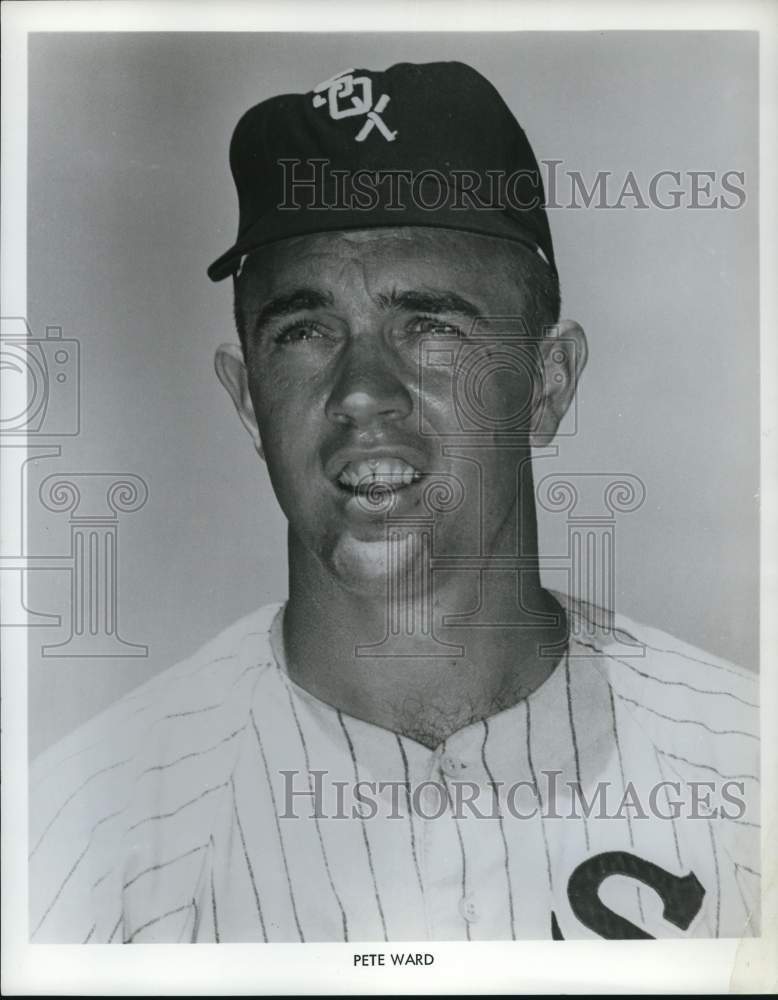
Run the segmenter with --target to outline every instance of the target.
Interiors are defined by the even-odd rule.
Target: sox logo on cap
[[[354,69],[348,69],[317,85],[314,89],[313,105],[316,109],[327,105],[330,117],[334,120],[361,115],[365,115],[367,119],[355,137],[357,142],[363,142],[373,129],[377,128],[387,141],[394,141],[398,133],[389,129],[380,116],[390,101],[390,97],[384,92],[373,106],[372,87],[372,80],[366,76],[354,77]],[[350,99],[350,105],[341,105],[341,99]],[[322,96],[326,90],[327,97]]]

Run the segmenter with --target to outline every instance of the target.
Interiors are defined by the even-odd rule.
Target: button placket
[[[455,933],[455,926],[450,923],[452,909],[455,913],[456,901],[450,899],[449,888],[450,879],[444,875],[448,860],[452,855],[451,831],[449,823],[453,822],[447,787],[441,772],[440,751],[431,753],[424,771],[416,776],[416,789],[421,784],[425,785],[416,800],[419,811],[415,811],[414,820],[421,866],[424,876],[424,906],[428,937],[432,939],[439,936],[450,937]],[[441,921],[441,913],[447,914]]]

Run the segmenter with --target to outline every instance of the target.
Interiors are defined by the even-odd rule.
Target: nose
[[[374,343],[362,346],[350,345],[341,361],[340,367],[326,406],[327,417],[335,423],[351,425],[360,429],[385,422],[399,422],[412,412],[412,399],[401,379],[393,368],[391,359],[383,357],[380,346]]]

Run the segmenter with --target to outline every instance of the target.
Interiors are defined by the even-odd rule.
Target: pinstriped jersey
[[[150,680],[38,758],[30,772],[30,932],[34,942],[284,942],[744,936],[758,934],[759,878],[758,686],[752,675],[661,632],[556,595],[568,612],[570,639],[553,672],[529,697],[490,717],[463,727],[433,750],[404,736],[347,715],[298,687],[286,673],[281,628],[283,605],[268,606],[238,621],[190,659]]]

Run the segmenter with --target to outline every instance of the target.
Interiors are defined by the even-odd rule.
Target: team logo
[[[314,87],[313,107],[318,108],[326,106],[331,119],[336,120],[363,115],[366,119],[355,137],[357,142],[363,142],[375,128],[388,141],[394,141],[398,133],[395,129],[391,131],[380,116],[390,101],[388,94],[382,93],[374,105],[372,82],[368,76],[354,76],[354,69],[349,69],[338,74]]]
[[[702,908],[705,890],[693,872],[680,876],[630,852],[622,851],[608,851],[590,857],[577,866],[570,877],[567,886],[568,899],[573,913],[583,925],[605,939],[654,939],[652,935],[609,908],[599,896],[600,886],[611,876],[621,876],[643,884],[653,890],[663,901],[663,919],[685,932]],[[553,940],[564,940],[556,914],[553,910],[551,916],[551,935]]]

